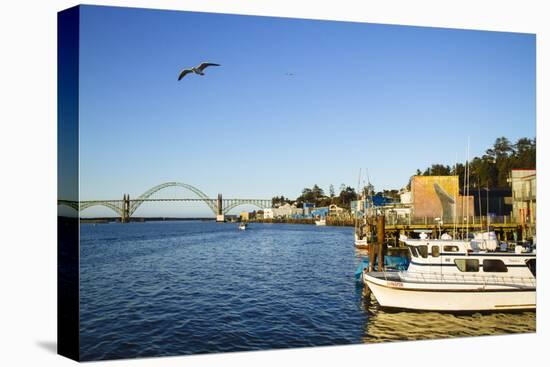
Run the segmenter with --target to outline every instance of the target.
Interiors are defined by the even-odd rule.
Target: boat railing
[[[398,272],[382,272],[385,280],[390,281],[395,281],[398,274],[400,281],[406,281],[426,283],[459,284],[480,284],[484,286],[498,285],[519,287],[524,288],[532,288],[536,287],[536,279],[532,277],[504,276],[495,274],[486,274],[482,275],[476,274],[444,273],[415,272],[407,271],[400,271]]]
[[[431,225],[435,226],[441,224],[441,219],[438,217],[431,217],[427,216],[419,217],[413,217],[409,215],[405,216],[399,216],[396,214],[392,214],[392,210],[386,211],[386,225]],[[487,226],[487,216],[469,216],[467,217],[462,217],[455,222],[452,218],[445,218],[444,222],[448,225],[453,223],[462,226],[466,225],[482,227]],[[506,216],[489,216],[489,223],[493,225],[498,224],[511,224],[518,220],[510,215]]]

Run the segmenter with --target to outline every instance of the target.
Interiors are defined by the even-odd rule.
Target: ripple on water
[[[218,224],[211,222],[149,222],[127,224],[81,225],[81,304],[81,356],[83,360],[106,359],[252,350],[450,337],[454,336],[487,335],[535,331],[536,313],[459,315],[432,313],[388,312],[379,309],[375,302],[365,302],[353,276],[361,254],[354,251],[352,240],[352,228],[336,227],[319,228],[307,225],[251,224],[248,231],[239,231],[235,224]]]

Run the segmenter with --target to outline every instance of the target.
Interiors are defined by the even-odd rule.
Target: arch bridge
[[[122,222],[128,222],[130,218],[143,203],[148,202],[204,202],[214,214],[217,220],[224,220],[224,216],[231,210],[242,205],[252,205],[262,209],[271,207],[271,199],[242,199],[238,198],[232,199],[224,199],[220,193],[217,198],[210,198],[203,192],[197,188],[191,185],[179,182],[166,182],[151,188],[136,198],[131,200],[129,194],[124,194],[122,199],[108,200],[88,200],[80,201],[58,200],[58,205],[62,205],[70,207],[80,212],[95,206],[102,206],[110,209],[120,216]],[[160,191],[171,187],[179,187],[191,192],[197,197],[194,198],[151,198],[151,196]]]

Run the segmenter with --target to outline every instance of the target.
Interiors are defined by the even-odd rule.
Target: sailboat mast
[[[454,204],[453,223],[453,239],[456,239],[457,227],[457,203],[458,197],[457,199],[458,191],[458,187],[456,192],[454,192]],[[456,176],[458,174],[457,167],[458,161],[458,157],[456,157],[455,162],[455,167],[454,172]],[[458,184],[457,186],[459,186],[459,177],[458,180]]]
[[[357,234],[358,221],[359,205],[361,202],[360,188],[361,174],[361,167],[359,170],[358,182],[357,191],[357,196],[355,218],[355,225],[354,223],[355,229],[355,233]]]
[[[467,154],[466,166],[467,180],[466,179],[467,185],[467,189],[466,202],[467,200],[466,207],[466,239],[470,238],[469,237],[469,196],[470,172],[469,160],[470,152],[470,137],[468,137]]]

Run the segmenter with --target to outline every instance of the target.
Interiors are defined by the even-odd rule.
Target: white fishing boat
[[[248,226],[247,223],[241,222],[239,225],[239,229],[242,230],[246,230]]]
[[[476,236],[471,240],[454,240],[447,235],[447,239],[429,239],[426,235],[419,239],[400,238],[408,247],[412,259],[407,271],[391,272],[364,272],[363,279],[381,306],[391,308],[442,311],[488,311],[530,309],[536,309],[536,250],[529,250],[517,245],[514,252],[503,251],[504,247],[499,245],[493,232]]]
[[[315,220],[315,224],[318,226],[326,226],[326,219],[324,218],[319,218]]]
[[[356,231],[354,234],[354,243],[356,248],[361,249],[368,249],[368,244],[367,237],[366,235],[360,236]]]

